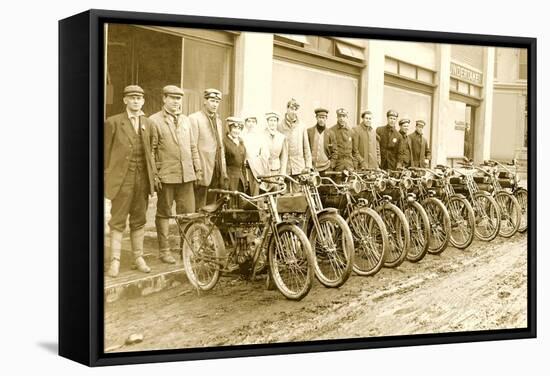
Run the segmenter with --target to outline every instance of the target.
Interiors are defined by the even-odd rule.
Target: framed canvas
[[[536,38],[482,35],[99,10],[91,10],[59,21],[59,242],[59,355],[93,366],[527,338],[536,337]]]

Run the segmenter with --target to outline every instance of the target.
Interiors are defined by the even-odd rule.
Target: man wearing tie
[[[146,213],[148,205],[148,196],[153,193],[156,182],[156,169],[152,159],[150,142],[152,124],[145,116],[142,109],[144,102],[144,90],[135,84],[125,87],[123,100],[127,109],[122,113],[108,118],[104,125],[104,196],[111,201],[110,238],[111,260],[107,276],[116,277],[119,272],[122,237],[129,216],[130,235],[135,267],[142,272],[147,273],[151,271],[143,258],[144,227],[146,223]]]

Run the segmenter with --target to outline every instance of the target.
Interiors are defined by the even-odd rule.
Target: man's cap
[[[204,91],[204,97],[205,99],[209,99],[211,98],[220,100],[222,99],[222,95],[221,91],[218,90],[213,88],[209,88]]]
[[[319,115],[326,115],[324,116],[328,115],[328,110],[324,108],[316,108],[314,111],[316,116]]]
[[[402,125],[406,123],[410,123],[410,119],[408,119],[404,118],[406,119],[402,119],[399,121],[399,125]]]
[[[297,99],[291,98],[287,103],[287,108],[289,108],[291,107],[297,110],[300,106],[296,100]]]
[[[184,96],[184,93],[182,89],[175,85],[168,85],[163,88],[163,94],[165,95]]]
[[[276,112],[272,111],[271,112],[267,112],[265,115],[266,120],[268,120],[270,118],[274,117],[278,119],[278,120],[280,119],[280,115]]]
[[[238,126],[242,127],[244,122],[245,121],[241,118],[237,117],[230,117],[226,118],[227,127]]]
[[[398,115],[397,111],[393,110],[388,110],[386,115],[387,117],[391,116],[398,117]]]
[[[344,108],[340,108],[336,110],[336,114],[339,115],[346,115],[347,117],[348,113]]]
[[[361,113],[361,118],[362,118],[367,114],[373,115],[371,114],[373,114],[371,110],[366,110]]]
[[[424,127],[426,125],[425,121],[421,120],[417,120],[416,122],[416,126],[420,126]]]
[[[124,96],[133,95],[139,95],[143,96],[144,95],[144,91],[140,86],[136,85],[129,85],[124,88]]]
[[[252,114],[246,114],[243,118],[244,121],[246,121],[250,119],[253,119],[257,121],[258,119],[256,115]]]

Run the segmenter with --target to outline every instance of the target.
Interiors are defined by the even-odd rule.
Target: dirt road
[[[317,281],[308,296],[300,302],[287,301],[279,292],[265,290],[265,281],[246,282],[238,280],[233,276],[222,278],[212,292],[198,294],[187,283],[160,293],[137,299],[125,300],[106,305],[105,351],[128,351],[326,339],[446,332],[527,327],[527,237],[521,233],[510,239],[498,238],[489,243],[475,241],[465,252],[450,247],[439,256],[427,255],[419,264],[406,263],[395,269],[383,269],[373,277],[352,276],[341,289],[325,289]],[[143,334],[143,342],[132,345],[123,345],[126,338],[133,333]]]

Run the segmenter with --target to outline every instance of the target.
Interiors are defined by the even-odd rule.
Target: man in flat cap
[[[380,147],[381,159],[380,169],[389,170],[396,170],[399,156],[399,141],[400,137],[399,133],[395,128],[398,115],[396,111],[390,109],[387,113],[387,124],[376,129]]]
[[[346,110],[342,108],[336,109],[337,120],[337,124],[329,130],[330,157],[331,169],[337,171],[350,170],[354,169],[355,160],[357,159],[357,151],[353,142],[354,132],[348,124],[348,114]]]
[[[194,113],[189,115],[194,137],[197,143],[201,165],[202,175],[202,179],[198,179],[195,191],[195,207],[198,209],[215,200],[216,195],[208,194],[208,188],[219,188],[227,186],[228,180],[223,143],[224,129],[222,122],[217,112],[222,98],[222,93],[216,89],[206,89],[203,94],[203,109]]]
[[[425,122],[422,120],[417,120],[415,132],[410,135],[412,150],[412,158],[411,167],[417,167],[428,168],[431,158],[431,152],[428,143],[426,139],[423,135],[423,130],[425,126]]]
[[[318,108],[314,110],[317,121],[315,125],[307,130],[309,144],[311,148],[312,164],[315,169],[319,172],[322,172],[328,170],[330,166],[330,161],[329,157],[330,153],[329,146],[329,133],[326,128],[327,118],[329,111],[323,108]]]
[[[172,214],[172,207],[175,200],[176,206],[176,214],[195,213],[194,182],[203,177],[196,142],[192,133],[189,118],[181,113],[182,101],[184,94],[183,90],[173,84],[163,87],[163,108],[149,118],[153,122],[152,133],[152,150],[161,184],[158,188],[158,196],[156,216],[155,220],[159,245],[159,256],[162,262],[170,264],[176,263],[171,253],[169,241],[169,218]]]
[[[280,117],[276,112],[269,112],[265,115],[267,123],[267,126],[265,130],[265,138],[268,149],[268,166],[270,175],[286,174],[288,159],[288,147],[286,138],[282,133],[277,130],[279,125]]]
[[[152,159],[151,146],[151,136],[152,124],[142,111],[144,100],[144,90],[135,84],[125,87],[123,100],[127,109],[122,113],[108,118],[104,125],[104,181],[105,197],[111,201],[110,237],[111,259],[110,266],[107,274],[112,277],[116,277],[119,272],[122,236],[125,230],[127,219],[129,215],[130,236],[135,265],[139,271],[146,273],[151,271],[143,258],[144,227],[146,223],[146,213],[148,205],[148,196],[154,193],[156,169]]]
[[[288,147],[288,162],[286,174],[295,175],[302,173],[306,169],[312,168],[311,152],[306,127],[301,124],[297,115],[299,105],[296,100],[293,98],[287,102],[287,110],[283,120],[280,122],[278,130],[284,135],[285,135]]]
[[[261,126],[258,124],[257,117],[253,115],[248,115],[244,117],[245,126],[242,133],[242,137],[246,151],[246,165],[249,187],[249,191],[251,195],[255,195],[259,194],[259,185],[255,178],[262,175],[267,175],[269,172],[268,162],[269,156],[269,148],[265,140],[265,126]]]
[[[361,122],[358,126],[354,128],[354,140],[356,144],[356,148],[358,153],[357,162],[357,168],[361,169],[364,168],[379,168],[380,164],[380,150],[376,132],[372,125],[372,113],[370,110],[362,111],[361,118]]]
[[[397,168],[407,168],[411,166],[412,160],[412,148],[411,139],[408,135],[408,130],[410,123],[410,119],[404,118],[399,121],[399,128],[400,126],[399,135],[399,156],[397,166]]]

